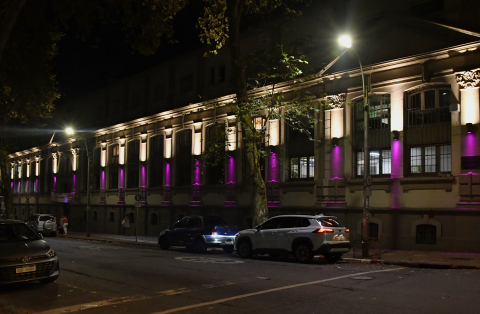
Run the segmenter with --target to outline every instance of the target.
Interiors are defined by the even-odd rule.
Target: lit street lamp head
[[[66,128],[65,131],[67,134],[73,135],[74,134],[74,130],[73,129],[69,127],[70,128]]]
[[[345,35],[344,35],[339,38],[339,40],[340,44],[345,47],[347,48],[351,48],[352,46],[351,38],[349,36]]]

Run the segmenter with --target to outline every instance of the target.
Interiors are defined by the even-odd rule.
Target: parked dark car
[[[50,283],[55,281],[58,277],[60,273],[59,262],[55,252],[43,239],[43,236],[38,234],[21,221],[15,220],[0,219],[0,285],[4,284],[39,280],[41,283]]]
[[[228,226],[222,218],[215,216],[187,216],[178,221],[171,227],[161,232],[158,239],[158,243],[161,249],[166,250],[171,246],[185,246],[187,250],[191,250],[198,253],[205,253],[209,247],[216,247],[223,248],[225,253],[233,253],[234,249],[234,241],[235,235],[239,230],[237,226]]]

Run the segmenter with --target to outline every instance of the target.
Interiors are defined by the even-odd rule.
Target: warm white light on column
[[[193,155],[195,155],[197,156],[201,154],[201,145],[202,133],[200,132],[196,133],[194,133],[193,152]]]
[[[27,159],[26,164],[26,174],[27,178],[30,178],[30,172],[31,166],[30,161],[31,160]]]
[[[13,163],[11,166],[11,180],[15,179],[14,178],[15,167]]]
[[[272,146],[278,146],[280,141],[280,133],[279,126],[280,124],[278,119],[273,119],[275,120],[269,120],[269,132],[268,130],[269,138],[269,145]]]
[[[404,121],[403,117],[404,115],[404,93],[402,90],[392,91],[390,98],[391,96],[391,130],[389,131],[403,131],[403,127]]]
[[[344,120],[343,116],[344,110],[343,108],[337,108],[339,109],[334,109],[330,110],[331,118],[331,128],[330,139],[335,138],[343,138],[344,136]]]
[[[147,135],[146,133],[142,133],[141,135],[140,148],[140,161],[144,162],[145,160],[146,162],[147,148],[147,143],[146,138],[147,140]]]
[[[172,157],[172,138],[165,138],[164,156],[167,159]]]
[[[479,87],[474,87],[476,88],[471,88],[461,89],[461,125],[465,125],[468,123],[477,124],[480,122],[479,101]]]
[[[227,141],[226,150],[228,151],[232,151],[236,150],[237,146],[236,137],[236,127],[234,126],[228,126],[226,132],[227,130]]]
[[[51,155],[53,156],[52,161],[52,171],[55,175],[57,172],[57,155],[58,154],[54,153]]]
[[[22,176],[22,165],[20,162],[18,165],[18,178],[21,178]]]
[[[40,174],[40,159],[39,157],[35,157],[35,176],[39,176]]]
[[[101,156],[100,156],[101,158],[100,163],[101,167],[105,167],[106,165],[106,142],[102,142],[101,147]]]
[[[119,163],[120,165],[124,165],[125,159],[125,138],[121,138],[120,140],[119,151]]]

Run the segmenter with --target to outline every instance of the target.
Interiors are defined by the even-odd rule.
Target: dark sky
[[[85,42],[77,38],[74,28],[68,30],[58,45],[58,55],[55,61],[55,72],[57,76],[59,91],[62,97],[58,105],[61,106],[71,100],[86,94],[123,77],[139,72],[200,45],[198,33],[195,27],[197,18],[195,8],[190,8],[183,12],[179,13],[174,22],[175,33],[174,38],[179,43],[170,45],[165,39],[154,56],[145,56],[134,50],[125,41],[125,37],[119,27],[110,27],[104,26],[98,27],[92,36],[88,38]]]

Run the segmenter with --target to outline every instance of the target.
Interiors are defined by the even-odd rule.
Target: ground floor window
[[[416,226],[416,244],[436,244],[436,226],[428,224],[421,224]]]
[[[371,149],[369,153],[370,153],[370,175],[384,175],[391,174],[391,149]],[[357,176],[364,176],[364,152],[357,152]]]
[[[436,146],[414,147],[410,147],[410,174],[418,174],[446,172],[451,172],[451,145],[438,145]]]
[[[314,157],[310,156],[311,157],[296,157],[290,159],[290,179],[305,179],[314,178],[314,169],[315,164]]]
[[[157,225],[158,223],[158,215],[154,213],[152,214],[151,215],[151,225]]]

